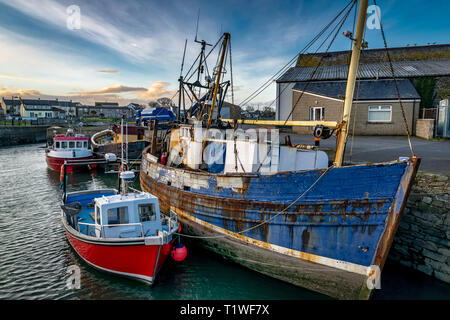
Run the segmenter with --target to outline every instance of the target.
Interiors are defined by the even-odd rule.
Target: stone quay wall
[[[22,144],[28,144],[46,141],[46,132],[47,126],[0,126],[0,146],[10,146]]]
[[[399,227],[389,254],[389,259],[397,261],[401,264],[414,269],[418,270],[445,282],[450,283],[450,177],[433,174],[418,173],[409,196]]]

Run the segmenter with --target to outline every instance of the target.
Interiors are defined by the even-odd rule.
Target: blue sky
[[[0,0],[0,96],[17,95],[46,98],[65,97],[86,103],[95,101],[144,102],[164,96],[170,97],[175,94],[185,39],[188,39],[186,66],[197,56],[199,47],[194,42],[197,14],[200,8],[199,38],[214,44],[223,32],[231,32],[236,103],[241,102],[301,50],[330,19],[347,4],[349,0],[290,1],[286,0],[276,1],[204,1],[176,0],[168,1],[138,0],[118,1],[114,0],[94,1],[67,0]],[[429,43],[450,43],[450,26],[448,22],[449,2],[436,0],[416,1],[377,0],[389,46],[422,45]],[[80,29],[70,30],[67,26],[67,8],[72,5],[79,6],[81,16]],[[371,48],[383,47],[380,31],[376,29],[366,29],[366,40]],[[271,86],[251,102],[264,103],[275,99],[275,85]],[[339,34],[330,51],[348,49],[351,43]],[[351,31],[353,22],[353,11],[343,29]],[[214,64],[216,56],[209,63]]]

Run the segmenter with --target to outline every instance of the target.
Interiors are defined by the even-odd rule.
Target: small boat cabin
[[[77,134],[73,136],[69,136],[61,134],[57,134],[53,139],[53,143],[52,150],[58,151],[81,150],[87,150],[88,148],[88,139],[85,135]]]
[[[103,191],[94,191],[83,193],[78,192],[68,193],[63,210],[66,212],[67,220],[72,227],[84,235],[99,238],[136,238],[154,236],[158,236],[159,231],[168,231],[168,226],[162,222],[159,209],[158,198],[148,193],[131,193],[124,195],[105,190]],[[77,210],[74,213],[70,214],[73,209]]]

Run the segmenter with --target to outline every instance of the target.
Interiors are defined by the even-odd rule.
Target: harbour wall
[[[418,173],[410,193],[404,213],[390,251],[389,259],[397,261],[401,264],[412,268],[434,277],[447,283],[450,283],[450,178],[446,176],[422,173]]]
[[[11,146],[23,144],[29,144],[33,143],[46,142],[48,137],[52,137],[55,131],[58,134],[65,134],[68,128],[69,127],[50,127],[49,125],[17,126],[6,126],[2,125],[0,128],[0,147],[7,146]],[[109,125],[102,125],[86,126],[80,129],[76,128],[75,133],[81,133],[85,134],[89,137],[95,133],[109,128]]]
[[[0,146],[10,146],[22,144],[27,144],[41,142],[46,142],[46,130],[48,126],[43,126],[0,126]]]

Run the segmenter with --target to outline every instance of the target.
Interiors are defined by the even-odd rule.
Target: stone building
[[[358,135],[405,135],[405,128],[404,121],[393,80],[379,80],[361,80],[356,83],[353,106],[350,121],[349,132]],[[293,106],[295,106],[292,116],[294,120],[313,120],[340,121],[344,104],[344,97],[346,85],[346,81],[330,81],[310,82],[307,86],[304,82],[296,84],[293,88]],[[409,129],[414,132],[414,125],[419,113],[420,97],[414,87],[409,80],[398,80],[397,82]],[[307,134],[311,132],[309,128],[295,127],[294,132]]]
[[[277,93],[276,120],[312,120],[341,121],[346,82],[351,55],[351,51],[334,52],[300,55],[296,65],[285,72],[277,81]],[[385,49],[364,50],[361,54],[360,64],[354,94],[354,105],[352,111],[352,118],[356,115],[355,130],[355,135],[399,135],[406,134],[403,118]],[[402,102],[409,128],[414,135],[415,120],[419,117],[420,97],[412,84],[416,79],[424,77],[434,77],[439,82],[450,77],[450,44],[442,45],[403,47],[389,49],[395,76],[398,81]],[[295,130],[302,133],[308,130],[297,128]],[[349,129],[353,130],[353,118]],[[303,97],[298,98],[304,90]],[[358,96],[358,82],[360,89]]]

